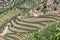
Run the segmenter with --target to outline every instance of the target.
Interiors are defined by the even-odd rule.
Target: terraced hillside
[[[35,8],[38,4],[35,3],[34,1],[24,1],[24,0],[22,1],[22,0],[15,0],[13,2],[15,4],[12,6],[9,7],[9,8],[0,8],[0,10],[1,12],[0,12],[0,24],[1,24],[6,21],[7,19],[11,19],[14,16],[18,14],[21,14],[22,15],[26,14],[28,11]],[[6,17],[7,15],[8,17]],[[38,0],[38,1],[40,1]],[[27,7],[29,7],[27,8]],[[38,2],[39,3],[39,2]],[[36,5],[35,4],[36,4]],[[5,18],[6,17],[6,18]]]
[[[47,15],[47,14],[46,15],[38,16],[38,17],[27,17],[27,18],[24,18],[22,19],[22,18],[19,18],[19,16],[17,16],[11,19],[11,21],[7,23],[6,26],[3,27],[2,33],[0,34],[0,36],[2,40],[24,40],[26,37],[32,36],[35,32],[37,32],[38,30],[42,30],[50,25],[51,25],[57,22],[56,21],[60,20],[59,18],[60,16],[57,15]],[[3,31],[6,31],[6,32],[3,32]],[[7,32],[6,30],[8,30]],[[31,35],[29,35],[30,33]],[[7,29],[5,30],[5,29]],[[2,29],[2,28],[1,28]]]
[[[51,25],[55,24],[55,23],[58,23],[60,21],[60,14],[59,13],[57,14],[57,13],[54,13],[52,14],[52,13],[47,13],[45,14],[45,12],[43,12],[40,10],[39,11],[36,11],[36,9],[40,5],[40,1],[38,0],[39,2],[36,2],[36,0],[33,1],[31,2],[27,0],[26,2],[23,2],[22,0],[18,2],[21,2],[22,4],[20,4],[19,3],[16,5],[16,9],[20,10],[16,12],[15,10],[12,11],[12,14],[10,15],[11,12],[9,13],[9,15],[7,14],[8,16],[5,16],[2,19],[4,19],[5,20],[4,18],[9,16],[9,17],[11,17],[11,18],[9,18],[8,19],[6,18],[6,21],[0,26],[0,40],[25,40],[25,38],[33,36],[35,32],[37,32],[37,31],[41,31]],[[15,11],[14,13],[17,13],[16,16],[13,14],[13,11]],[[35,11],[31,11],[31,10],[35,10]],[[30,6],[28,4],[30,4]],[[22,11],[21,13],[20,11]],[[29,3],[27,4],[27,3]],[[39,14],[37,15],[37,14]],[[49,11],[48,11],[49,12]],[[19,13],[18,12],[19,12]],[[18,14],[18,15],[17,15]]]

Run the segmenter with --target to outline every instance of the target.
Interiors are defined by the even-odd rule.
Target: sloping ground
[[[15,7],[16,4],[17,4],[16,2],[17,2],[16,0],[11,0],[10,7],[9,8],[0,8],[0,19],[2,19],[0,21],[2,20],[2,22],[0,22],[0,26],[3,22],[5,22],[7,19],[11,18],[19,13],[20,13],[20,10],[12,8]],[[9,3],[7,2],[8,4],[6,6],[4,5],[6,7],[8,5],[9,6]],[[9,1],[9,0],[6,0],[6,1]],[[4,0],[4,3],[6,4]],[[2,0],[1,1],[2,2]],[[3,3],[2,3],[3,4]],[[15,3],[15,4],[14,4]],[[1,6],[1,5],[0,6]],[[3,6],[3,5],[2,5]]]
[[[7,39],[7,40],[15,40],[16,38],[17,40],[24,40],[27,37],[31,35],[28,35],[29,33],[34,33],[37,32],[39,29],[42,30],[50,25],[54,24],[57,19],[57,21],[60,20],[60,16],[57,15],[48,15],[46,14],[46,15],[42,15],[42,16],[41,15],[37,17],[29,17],[25,19],[18,18],[18,16],[17,17],[15,17],[9,23],[11,23],[11,26],[8,26],[9,27],[9,30],[5,36],[1,36],[1,38],[2,40],[6,40]],[[11,32],[9,32],[10,30]],[[13,33],[10,33],[13,32]],[[12,35],[12,34],[14,34]],[[21,38],[19,39],[19,38]],[[9,33],[8,32],[9,32]],[[27,34],[26,34],[27,33]]]
[[[8,14],[0,18],[3,20],[7,20],[5,19],[10,18],[16,15],[20,12],[17,8],[16,10],[12,10],[8,11]]]
[[[18,16],[17,17],[15,17],[16,19],[13,19],[9,22],[11,26],[8,26],[9,27],[8,30],[10,30],[8,31],[7,34],[5,34],[5,36],[1,36],[1,38],[2,40],[6,40],[7,38],[8,40],[15,40],[16,39],[16,40],[24,40],[27,37],[31,35],[27,35],[31,33],[31,34],[37,32],[38,30],[42,30],[50,25],[54,24],[56,20],[58,21],[60,17],[60,16],[57,15],[43,15],[38,17],[32,17],[30,18],[30,17],[25,19],[20,19],[20,18],[18,18]],[[33,20],[31,20],[32,18]],[[10,33],[9,31],[11,31]],[[11,33],[11,32],[13,32]],[[58,20],[57,19],[58,19]],[[30,20],[31,20],[31,21]],[[35,21],[34,21],[35,20]],[[12,35],[13,34],[13,35]],[[32,36],[32,35],[31,36]]]
[[[20,10],[19,9],[16,9],[16,10],[10,10],[8,12],[2,13],[2,15],[0,15],[1,20],[3,20],[5,22],[7,19],[12,18],[14,16],[20,13]],[[28,4],[28,5],[30,9],[28,9],[26,11],[30,10],[30,9],[34,8],[37,4],[35,5],[35,2],[33,3],[33,1],[29,3],[25,3]],[[15,5],[14,5],[14,8],[16,6],[20,7],[22,5],[19,2],[17,2],[18,0],[17,1],[15,1]],[[16,4],[19,3],[19,6]],[[6,15],[4,15],[6,13]],[[1,24],[2,22],[0,23]],[[31,8],[30,7],[31,6]],[[20,0],[19,0],[20,1]],[[17,2],[17,3],[16,2]],[[35,5],[35,6],[34,6]],[[34,7],[33,6],[34,6]],[[16,7],[17,8],[17,7]],[[23,13],[22,13],[23,14]],[[5,20],[5,21],[4,20]]]
[[[31,36],[34,35],[35,32],[37,32],[38,30],[43,30],[44,28],[48,27],[48,26],[53,25],[56,21],[60,20],[60,16],[57,15],[50,15],[50,14],[47,15],[47,14],[46,15],[41,15],[36,17],[27,17],[26,19],[21,19],[21,18],[18,18],[18,16],[13,18],[13,17],[11,21],[7,23],[6,26],[5,25],[3,31],[6,27],[7,26],[7,30],[9,30],[9,31],[6,31],[6,35],[5,32],[2,32],[2,35],[0,35],[0,38],[1,40],[24,40],[26,37],[29,37]],[[10,23],[10,25],[7,25],[7,24]],[[3,35],[4,33],[5,35]],[[13,16],[11,15],[11,16]],[[60,15],[60,14],[59,14]],[[5,17],[4,17],[5,18]],[[2,36],[3,35],[3,36]]]
[[[58,40],[56,36],[56,35],[58,32],[57,28],[56,27],[56,23],[48,27],[42,31],[39,31],[34,34],[35,35],[25,39],[26,40]]]
[[[2,21],[0,24],[2,23],[8,19],[9,19],[18,14],[19,12],[20,14],[20,10],[16,9],[17,10],[10,10],[9,9],[8,14],[1,16],[0,18]]]

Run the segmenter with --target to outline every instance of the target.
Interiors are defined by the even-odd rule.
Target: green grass
[[[56,32],[55,27],[55,25],[52,26],[45,29],[41,32],[37,33],[32,37],[27,39],[28,40],[52,40],[48,37],[51,35],[53,36],[55,34],[52,34]],[[38,31],[36,30],[32,30],[21,28],[15,27],[17,26],[12,25],[12,22],[11,24],[14,28],[23,30],[27,30],[29,32],[18,32],[14,30],[9,30],[11,31],[15,33],[15,34],[18,33],[22,34],[29,33],[33,33],[34,31],[34,33]],[[39,3],[40,5],[40,1],[38,0],[39,2],[37,5],[35,2],[31,2],[30,7],[29,9],[25,10],[24,9],[21,13],[23,14],[21,15],[26,15],[29,11],[35,8],[36,8],[36,5],[37,7]],[[59,19],[60,16],[52,15],[42,15],[44,16],[39,16],[34,18],[49,18],[57,20],[59,20]],[[19,21],[29,23],[33,24],[37,24],[44,25],[44,26],[46,25],[41,22],[45,22],[48,23],[49,21],[49,23],[54,21],[50,20],[42,21],[33,22],[30,22],[22,20],[19,20]],[[31,25],[25,24],[21,24],[15,21],[14,22],[18,25],[25,26],[33,28],[40,29],[38,27]],[[10,20],[16,20],[17,19],[18,20],[17,17],[14,17],[12,18],[8,21],[3,23],[1,27],[0,28],[1,29],[6,26],[7,23],[10,22],[12,21]],[[18,40],[17,39],[8,35],[7,35],[3,38],[8,37]],[[5,15],[3,14],[2,14],[1,17]],[[5,39],[7,40],[9,38]],[[55,18],[56,17],[57,17],[59,18]],[[31,18],[33,18],[32,16]],[[16,5],[15,4],[15,6],[16,6]],[[18,14],[19,14],[19,13],[18,12]],[[16,16],[17,16],[17,15],[16,14]],[[38,36],[39,36],[39,37],[38,38]],[[45,37],[46,37],[46,38],[45,39]]]
[[[35,6],[38,4],[35,4],[35,2],[34,3],[32,2],[32,8],[30,7],[30,9],[27,9],[28,10],[34,9]],[[15,7],[17,4],[14,5],[12,8]],[[4,16],[4,14],[1,15],[1,17]],[[40,2],[39,2],[40,3]],[[35,5],[35,6],[34,5]],[[34,7],[33,6],[34,6]],[[25,13],[24,13],[25,14]],[[4,23],[3,24],[4,24]]]
[[[35,33],[35,35],[29,38],[26,38],[26,40],[56,40],[54,39],[53,39],[55,35],[56,31],[56,29],[55,24],[53,25],[48,27],[42,31],[38,32]]]

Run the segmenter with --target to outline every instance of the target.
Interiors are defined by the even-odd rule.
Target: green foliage
[[[36,34],[32,37],[27,39],[30,40],[56,40],[56,35],[55,37],[56,32],[56,29],[55,24],[47,28],[42,31],[35,33]]]
[[[60,28],[56,28],[55,26],[57,25],[55,24],[47,28],[40,32],[35,33],[35,35],[33,37],[29,38],[26,39],[31,40],[60,40]],[[60,26],[60,23],[59,24]]]
[[[57,28],[57,33],[55,34],[56,38],[56,40],[60,40],[60,28]]]
[[[48,11],[44,8],[41,9],[41,11],[44,12],[45,15],[45,11],[46,12]]]

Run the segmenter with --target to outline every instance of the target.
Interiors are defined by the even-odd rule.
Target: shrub
[[[27,39],[29,40],[56,40],[56,36],[55,36],[57,32],[56,29],[55,25],[56,26],[55,24],[53,25],[49,27],[48,27],[42,31],[35,33],[35,35],[30,38]]]

